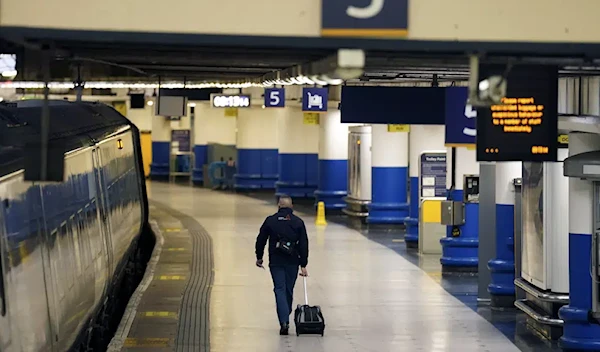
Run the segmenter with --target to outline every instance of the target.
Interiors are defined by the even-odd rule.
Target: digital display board
[[[211,103],[213,107],[218,108],[249,108],[251,105],[251,95],[231,95],[215,94],[211,94]]]
[[[554,66],[528,65],[516,65],[510,71],[507,78],[507,92],[501,103],[487,107],[477,109],[477,161],[556,161],[558,144],[558,114],[557,110],[558,92],[558,68]],[[496,75],[502,75],[506,68],[506,65],[496,65],[482,64],[479,69],[481,79]]]

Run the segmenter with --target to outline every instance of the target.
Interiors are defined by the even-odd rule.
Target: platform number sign
[[[264,106],[267,108],[281,107],[285,107],[285,88],[266,88],[264,94]]]
[[[382,38],[391,38],[406,37],[408,30],[408,4],[409,0],[322,0],[322,24],[321,35],[326,36],[373,37]]]
[[[328,96],[328,88],[303,88],[302,103],[302,111],[309,112],[327,112]]]

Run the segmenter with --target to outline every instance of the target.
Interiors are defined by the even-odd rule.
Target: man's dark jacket
[[[256,256],[258,260],[262,260],[266,243],[269,242],[268,252],[269,252],[269,266],[293,265],[306,267],[308,260],[308,239],[305,225],[302,219],[294,215],[291,208],[280,208],[277,213],[266,218],[260,230],[256,243]],[[292,242],[297,242],[295,254],[289,255],[281,252],[275,247],[280,238]]]

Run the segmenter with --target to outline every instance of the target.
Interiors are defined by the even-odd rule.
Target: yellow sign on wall
[[[127,105],[125,101],[114,101],[112,104],[115,109],[116,110],[122,115],[126,117],[127,115]]]
[[[237,117],[238,115],[238,108],[225,108],[224,111],[224,116],[227,117]]]
[[[317,113],[304,113],[303,116],[303,123],[307,125],[319,125],[320,120],[319,119],[319,114]]]
[[[409,132],[410,128],[410,125],[406,124],[388,124],[388,132]]]
[[[558,143],[561,144],[568,145],[569,140],[569,136],[565,134],[558,136]]]

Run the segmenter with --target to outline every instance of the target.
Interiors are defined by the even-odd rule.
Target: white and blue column
[[[458,270],[470,271],[477,270],[478,264],[478,248],[479,242],[478,238],[479,220],[479,203],[465,203],[465,224],[455,227],[459,230],[457,235],[453,226],[447,226],[447,231],[446,236],[440,240],[442,247],[442,256],[440,260],[443,270],[452,271]],[[453,161],[452,148],[447,148],[447,181],[448,195],[446,199],[463,202],[463,189],[464,175],[477,175],[479,172],[479,166],[476,160],[476,150],[465,147],[455,147],[455,170],[452,170]],[[454,174],[454,185],[452,185],[452,180]]]
[[[408,132],[388,132],[388,124],[372,124],[372,149],[371,157],[372,183],[371,202],[368,207],[369,211],[367,222],[371,224],[402,224],[409,213],[407,198],[408,178]]]
[[[237,151],[238,155],[237,170],[235,177],[235,190],[275,189],[275,183],[278,179],[278,123],[277,114],[273,109],[253,108],[239,109],[237,121]]]
[[[158,179],[161,180],[166,180],[169,178],[170,170],[170,164],[171,126],[171,122],[168,117],[160,116],[152,116],[152,132],[151,136],[152,140],[152,162],[150,166],[150,178],[154,180]]]
[[[514,218],[515,198],[515,192],[513,180],[522,177],[522,162],[497,162],[495,167],[496,224],[496,257],[488,262],[488,267],[491,273],[491,282],[488,286],[488,291],[491,297],[491,303],[493,307],[504,307],[508,308],[513,307],[515,296],[515,264],[514,241],[515,217]]]
[[[279,142],[279,157],[278,172],[279,178],[276,184],[276,195],[279,196],[285,194],[295,198],[312,198],[318,185],[318,160],[319,138],[319,125],[309,125],[304,123],[303,113],[300,107],[289,107],[276,110],[280,113],[279,124],[280,129]]]
[[[193,147],[194,163],[192,170],[192,182],[196,185],[202,185],[204,178],[203,166],[207,163],[208,147],[207,145],[206,122],[207,113],[211,110],[211,106],[207,103],[191,103],[189,109],[189,115],[194,121],[194,143]]]
[[[317,203],[323,201],[326,209],[339,210],[343,209],[347,205],[343,199],[347,194],[348,135],[348,125],[341,123],[341,111],[336,109],[320,114],[319,143],[318,180],[318,187],[314,194]]]
[[[592,306],[592,287],[593,283],[590,271],[592,247],[594,198],[593,194],[594,190],[592,181],[575,178],[569,178],[569,296],[570,300],[569,305],[562,307],[559,311],[559,317],[564,320],[563,335],[560,339],[560,346],[567,350],[579,350],[600,351],[600,325],[589,317]],[[569,157],[583,153],[600,150],[600,135],[584,133],[572,132],[569,136]]]
[[[419,204],[420,200],[419,191],[419,172],[420,156],[424,151],[447,150],[444,145],[445,129],[445,125],[411,125],[409,136],[409,170],[410,184],[409,188],[410,192],[409,199],[409,215],[404,221],[406,228],[405,243],[410,247],[417,247],[419,235]]]

